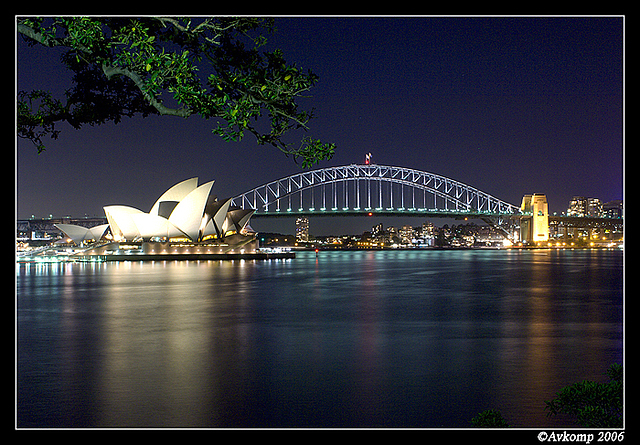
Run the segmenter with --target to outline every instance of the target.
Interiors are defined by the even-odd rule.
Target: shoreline
[[[76,254],[70,255],[32,255],[16,256],[16,262],[107,262],[130,261],[189,261],[212,260],[255,260],[292,259],[296,258],[296,252],[300,252],[363,251],[440,251],[485,250],[505,251],[518,250],[617,250],[624,251],[624,245],[617,246],[521,246],[497,247],[439,247],[417,248],[392,248],[380,247],[358,248],[334,248],[312,247],[294,248],[288,251],[274,252],[267,252],[263,251],[246,253],[132,253],[99,255],[101,254],[83,255]]]
[[[212,260],[260,260],[283,259],[291,259],[295,258],[295,252],[256,252],[254,253],[205,253],[183,254],[122,254],[100,255],[65,255],[43,256],[31,256],[17,257],[16,262],[88,262],[149,261],[189,261]]]
[[[616,246],[531,246],[487,247],[420,247],[414,248],[370,247],[349,248],[317,247],[312,247],[296,248],[297,251],[382,251],[397,251],[401,250],[412,251],[428,251],[437,250],[441,251],[454,250],[623,250],[623,244]]]

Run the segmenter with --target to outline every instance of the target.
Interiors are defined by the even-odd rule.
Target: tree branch
[[[145,98],[149,103],[152,106],[162,115],[169,115],[188,118],[192,113],[189,109],[185,108],[175,109],[169,108],[164,105],[154,97],[146,92],[144,82],[138,74],[125,68],[115,67],[104,62],[102,65],[102,70],[109,80],[113,75],[123,75],[131,79],[142,93]]]
[[[48,36],[45,34],[38,32],[29,26],[22,23],[17,23],[17,31],[22,34],[34,40],[43,45],[48,47],[63,46],[76,49],[85,53],[89,54],[93,53],[90,49],[83,45],[76,42],[72,44],[66,39],[61,39]]]
[[[32,39],[45,46],[50,47],[57,46],[61,43],[56,39],[51,39],[40,33],[36,31],[32,28],[28,26],[18,22],[17,27],[17,31],[22,34]]]
[[[193,113],[185,108],[175,109],[169,108],[165,106],[153,96],[145,91],[144,87],[144,83],[141,77],[136,73],[125,68],[115,67],[102,62],[102,70],[109,80],[113,75],[124,75],[133,81],[148,102],[152,106],[162,115],[170,115],[182,117],[187,117]],[[36,31],[32,28],[19,22],[17,25],[17,31],[26,36],[38,42],[43,45],[50,47],[57,46],[66,46],[63,42],[54,38],[50,38],[43,34]],[[87,48],[81,47],[80,50],[90,53]]]

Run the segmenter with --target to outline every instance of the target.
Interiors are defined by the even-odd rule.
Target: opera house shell
[[[55,224],[53,225],[59,229],[76,244],[80,244],[85,241],[98,240],[105,234],[110,224],[99,225],[91,228],[86,228],[81,226],[70,224]]]
[[[198,243],[210,239],[221,240],[231,234],[246,234],[249,220],[255,210],[246,210],[236,207],[230,207],[231,199],[218,200],[211,192],[214,180],[198,186],[198,178],[191,178],[176,184],[161,195],[148,213],[133,207],[121,205],[106,206],[104,209],[108,224],[88,229],[83,227],[60,223],[56,226],[77,244],[90,239],[99,240],[109,227],[113,241],[170,241],[178,240]]]

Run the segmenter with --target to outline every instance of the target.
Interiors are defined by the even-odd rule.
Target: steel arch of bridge
[[[366,213],[371,212],[393,214],[424,213],[444,216],[462,214],[485,216],[499,216],[519,213],[519,208],[468,185],[440,175],[408,168],[378,165],[351,165],[326,168],[302,172],[264,184],[233,198],[231,205],[256,210],[255,216],[271,216],[328,214],[337,215]]]
[[[408,168],[379,165],[361,165],[353,164],[302,172],[264,184],[233,198],[231,204],[246,209],[256,209],[256,215],[319,214],[355,214],[371,212],[400,214],[417,212],[437,214],[477,214],[481,216],[511,215],[519,212],[519,208],[468,185],[440,175]]]

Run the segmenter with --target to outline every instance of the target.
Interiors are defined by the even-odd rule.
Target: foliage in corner
[[[623,366],[614,362],[606,372],[610,382],[600,383],[586,380],[562,388],[551,401],[545,401],[548,418],[562,413],[574,416],[580,426],[587,428],[621,428],[623,424]]]
[[[500,411],[494,409],[490,409],[479,413],[476,417],[472,418],[471,421],[472,425],[477,428],[506,428],[510,426],[503,417]]]
[[[254,135],[258,143],[273,145],[307,168],[322,160],[332,159],[336,145],[304,136],[299,145],[284,141],[284,136],[293,130],[302,129],[306,131],[314,112],[300,109],[296,100],[316,84],[319,78],[310,70],[304,71],[286,62],[280,49],[269,52],[261,50],[266,41],[264,33],[273,31],[273,20],[264,18],[234,17],[187,18],[167,17],[126,18],[114,17],[60,17],[44,18],[17,18],[17,29],[30,45],[65,48],[61,60],[73,73],[73,87],[65,93],[64,98],[55,98],[49,91],[18,92],[17,109],[18,136],[31,140],[40,152],[44,150],[43,137],[57,138],[60,132],[55,123],[67,122],[77,129],[86,124],[97,125],[110,121],[117,123],[125,116],[160,114],[186,118],[195,114],[213,121],[213,133],[228,141],[240,141],[247,131]]]

